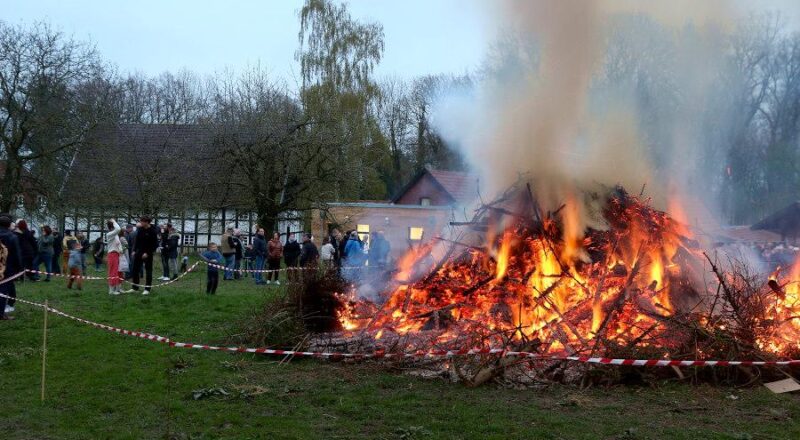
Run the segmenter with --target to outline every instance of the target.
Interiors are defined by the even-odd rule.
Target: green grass
[[[800,439],[800,395],[774,395],[762,387],[740,390],[668,383],[653,388],[627,387],[582,390],[558,385],[544,390],[511,390],[490,385],[475,390],[440,380],[428,380],[392,373],[373,363],[349,364],[299,359],[283,365],[271,357],[169,348],[161,344],[104,332],[57,316],[48,317],[47,401],[40,403],[42,310],[18,303],[15,322],[0,322],[0,435],[1,439],[190,438],[368,438],[409,439],[419,438],[640,439],[651,438]],[[252,279],[221,283],[217,296],[201,294],[201,275],[192,275],[172,286],[155,290],[151,298],[132,294],[110,298],[102,281],[88,281],[82,292],[67,291],[63,281],[19,285],[19,297],[41,302],[47,298],[52,306],[72,314],[127,329],[148,331],[185,342],[222,343],[235,322],[271,295],[281,294],[275,288],[253,286]],[[195,401],[193,391],[205,389],[208,396]],[[214,389],[224,389],[227,395],[213,395]]]

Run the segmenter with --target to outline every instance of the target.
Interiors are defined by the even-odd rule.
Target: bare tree
[[[111,95],[111,84],[107,81],[104,67],[93,47],[73,40],[43,24],[37,24],[28,28],[11,26],[0,21],[0,125],[0,145],[6,169],[0,179],[0,209],[6,211],[13,207],[15,196],[23,192],[23,178],[34,169],[41,175],[65,171],[75,151],[85,139],[88,132],[97,125],[104,114],[106,98]],[[35,188],[27,189],[53,194],[60,178],[34,181]]]
[[[263,227],[274,230],[281,214],[291,211],[299,211],[313,207],[320,201],[332,197],[334,190],[328,184],[337,172],[337,163],[330,159],[335,146],[327,140],[313,137],[312,121],[304,115],[298,101],[289,95],[285,88],[272,82],[265,71],[257,67],[237,77],[224,76],[213,83],[211,94],[215,112],[209,122],[214,133],[215,157],[227,171],[226,184],[234,192],[243,196],[239,203],[254,208]]]

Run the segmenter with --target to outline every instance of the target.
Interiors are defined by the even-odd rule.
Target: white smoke
[[[514,44],[502,45],[484,74],[480,87],[471,94],[455,94],[440,102],[435,122],[443,135],[462,150],[489,193],[500,191],[515,181],[522,172],[531,176],[539,200],[550,209],[577,191],[599,184],[610,185],[620,184],[635,193],[647,184],[647,193],[664,209],[671,193],[692,193],[691,185],[703,185],[703,178],[708,175],[692,158],[700,157],[705,135],[700,128],[703,115],[711,104],[707,95],[726,67],[721,53],[727,33],[733,29],[736,14],[733,2],[721,0],[706,1],[568,0],[508,0],[495,18]],[[677,90],[678,102],[654,102],[663,108],[664,120],[642,121],[641,103],[631,89],[636,86],[611,76],[629,74],[631,69],[653,76],[649,82]]]

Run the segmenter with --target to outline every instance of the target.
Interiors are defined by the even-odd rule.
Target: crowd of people
[[[143,296],[150,294],[153,281],[153,264],[156,253],[160,253],[162,272],[161,281],[173,280],[182,272],[187,271],[187,256],[179,268],[181,235],[170,223],[155,226],[149,216],[142,216],[136,224],[120,225],[114,218],[106,221],[106,232],[91,242],[84,233],[67,230],[61,231],[49,225],[41,225],[39,235],[22,219],[14,220],[9,214],[0,214],[0,272],[9,277],[28,270],[18,281],[39,281],[50,282],[53,275],[67,275],[67,288],[82,290],[84,278],[87,274],[88,254],[91,254],[94,271],[100,272],[105,261],[109,295],[142,291]],[[388,265],[391,246],[381,232],[374,232],[367,239],[354,230],[343,233],[335,229],[325,238],[320,249],[314,244],[312,234],[304,233],[299,243],[295,233],[289,233],[284,242],[277,231],[268,239],[264,228],[258,227],[251,245],[246,245],[241,230],[227,226],[219,244],[211,242],[200,257],[208,263],[206,293],[216,294],[221,272],[223,282],[247,278],[251,273],[256,285],[280,285],[283,265],[287,269],[284,281],[297,281],[301,275],[295,268],[321,267],[329,271],[337,271],[347,276],[359,276],[359,268],[366,266],[377,269],[385,269]],[[0,320],[13,319],[16,293],[15,282],[0,283],[0,293],[11,298],[0,298]],[[131,288],[123,292],[122,285],[124,280],[130,280]]]

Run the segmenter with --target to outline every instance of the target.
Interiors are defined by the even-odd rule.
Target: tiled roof
[[[436,170],[427,170],[430,174],[449,194],[456,202],[461,203],[469,202],[477,198],[477,180],[476,176],[463,172]]]
[[[123,205],[127,202],[136,203],[149,188],[159,188],[151,192],[167,197],[163,202],[169,205],[176,205],[190,201],[203,200],[199,206],[210,207],[230,206],[229,190],[223,185],[231,180],[230,172],[224,169],[214,145],[212,129],[197,125],[167,124],[122,124],[97,129],[91,136],[90,147],[78,153],[68,176],[64,196],[71,204],[84,205]]]

